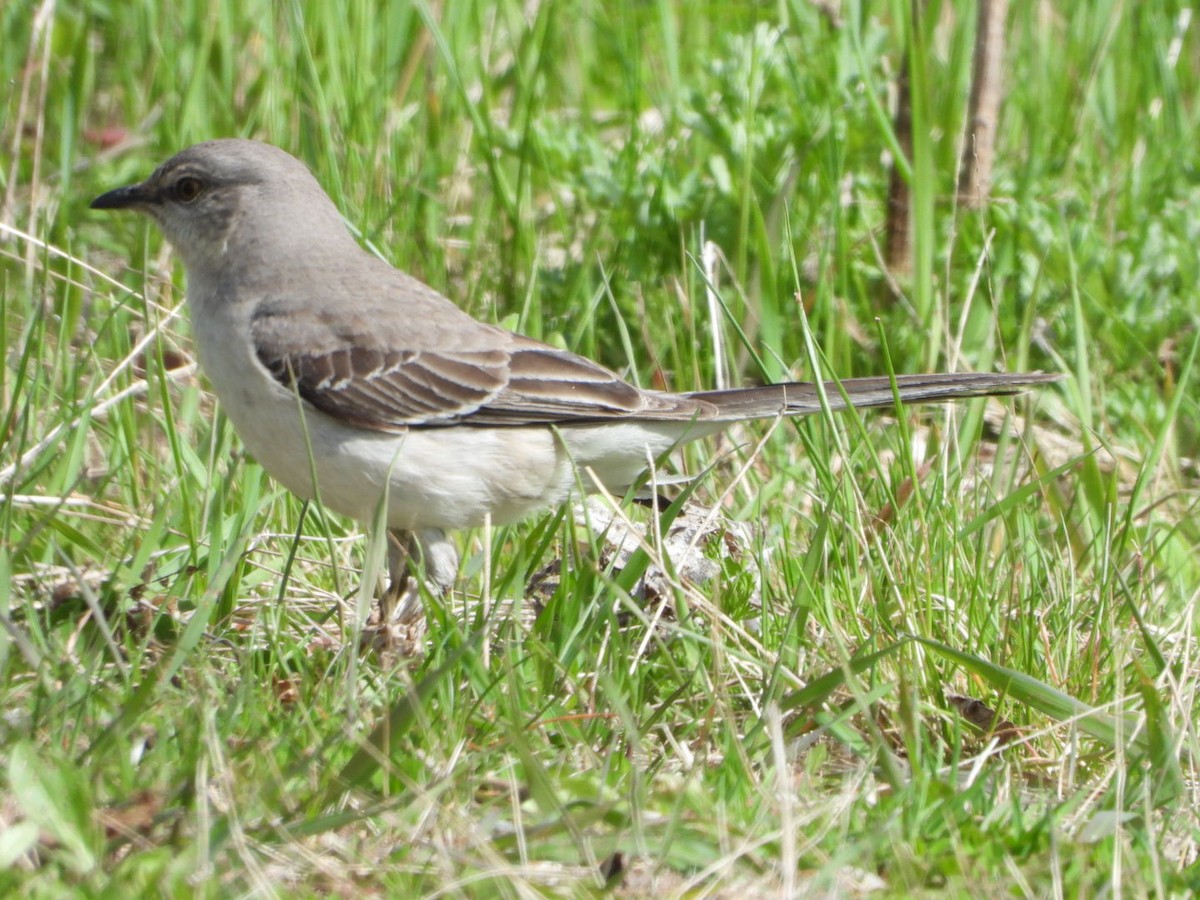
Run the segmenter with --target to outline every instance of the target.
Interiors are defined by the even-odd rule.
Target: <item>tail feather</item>
[[[895,391],[889,377],[867,377],[825,382],[823,386],[830,410],[894,406],[897,395],[902,403],[940,402],[972,397],[1013,394],[1062,379],[1060,375],[1037,373],[1002,374],[998,373],[957,373],[895,376]],[[811,382],[794,382],[739,389],[696,392],[685,396],[715,407],[715,413],[704,418],[709,421],[732,421],[744,419],[803,415],[817,412],[822,408],[817,385]]]

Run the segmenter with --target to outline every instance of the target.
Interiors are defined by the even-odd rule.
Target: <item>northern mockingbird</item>
[[[391,583],[381,603],[381,626],[388,626],[397,600],[414,598],[406,557],[419,547],[428,577],[444,589],[454,580],[458,557],[444,530],[513,522],[561,501],[580,483],[622,494],[654,460],[678,444],[713,434],[741,420],[809,414],[822,408],[817,384],[791,383],[729,390],[674,393],[641,390],[587,359],[472,318],[434,290],[360,248],[333,203],[304,164],[274,145],[229,138],[194,145],[165,162],[143,182],[108,192],[91,202],[94,209],[134,209],[154,219],[183,261],[199,360],[223,407],[249,452],[289,490],[363,523],[372,523],[385,502]],[[1047,374],[988,374],[899,375],[895,388],[904,403],[1017,392],[1057,378]],[[824,390],[830,408],[892,406],[893,385],[886,376],[826,383]]]

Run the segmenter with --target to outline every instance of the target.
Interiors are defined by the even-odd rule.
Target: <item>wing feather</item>
[[[398,328],[394,309],[375,316],[362,316],[358,323],[302,309],[285,301],[265,301],[256,309],[251,328],[258,358],[276,380],[325,413],[366,428],[384,431],[453,425],[482,426],[515,426],[535,424],[579,424],[640,417],[684,420],[705,415],[710,404],[686,397],[641,391],[606,368],[577,355],[473,320],[454,308],[437,307],[435,317],[413,317],[411,332]]]

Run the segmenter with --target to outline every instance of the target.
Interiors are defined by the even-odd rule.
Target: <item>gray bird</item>
[[[565,500],[576,487],[600,484],[619,496],[660,456],[681,443],[711,435],[739,421],[809,414],[822,408],[817,384],[789,383],[739,389],[678,393],[641,390],[586,358],[474,319],[429,287],[361,249],[334,204],[304,164],[277,147],[249,140],[227,139],[195,144],[162,164],[144,182],[105,193],[90,204],[94,209],[134,209],[155,220],[184,263],[197,350],[202,368],[250,454],[291,491],[363,523],[375,522],[382,502],[389,534],[390,584],[381,601],[381,626],[391,623],[402,598],[406,615],[420,608],[407,559],[419,551],[428,577],[443,590],[455,580],[458,555],[445,530],[512,522]],[[825,383],[823,389],[830,408],[893,406],[896,396],[905,403],[1013,393],[1057,379],[1055,375],[960,373],[879,377]]]

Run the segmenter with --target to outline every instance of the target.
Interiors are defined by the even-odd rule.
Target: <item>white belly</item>
[[[555,429],[543,426],[496,428],[416,428],[397,434],[348,427],[309,406],[275,380],[257,360],[249,341],[229,342],[228,334],[250,334],[218,316],[194,317],[199,360],[245,447],[273,477],[302,498],[319,500],[325,507],[367,524],[374,521],[386,493],[388,526],[401,529],[477,527],[489,519],[496,525],[516,521],[540,509],[561,503],[578,484],[589,485],[588,471],[613,492],[622,492],[656,458],[672,446],[681,424],[628,423]],[[220,311],[230,318],[235,311]]]
[[[547,428],[496,429],[445,428],[412,430],[398,435],[345,427],[299,400],[265,374],[260,393],[222,386],[220,374],[213,381],[222,405],[246,447],[272,476],[301,497],[315,499],[334,511],[366,523],[373,522],[386,492],[388,526],[403,529],[435,528],[454,529],[481,525],[490,517],[495,524],[511,522],[565,498],[574,479],[565,452]],[[251,395],[270,398],[269,403],[249,400]]]

